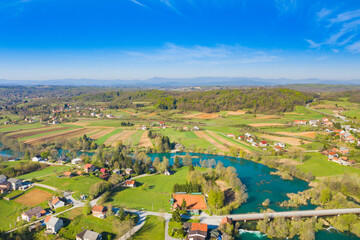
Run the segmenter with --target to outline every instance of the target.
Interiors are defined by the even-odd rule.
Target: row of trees
[[[173,188],[173,192],[180,192],[193,193],[197,193],[202,192],[202,188],[200,184],[189,182],[188,182],[184,184],[174,184]]]

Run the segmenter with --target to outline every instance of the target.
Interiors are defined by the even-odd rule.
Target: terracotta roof
[[[133,180],[128,180],[127,179],[126,184],[128,185],[132,184],[130,185],[135,184],[135,181]]]
[[[77,175],[82,175],[82,171],[77,171]]]
[[[94,165],[90,164],[85,164],[84,168],[86,169],[89,168],[90,168]]]
[[[64,175],[67,176],[69,176],[73,173],[66,171],[68,172],[64,172]]]
[[[224,217],[221,222],[221,226],[223,224],[229,223],[232,223],[232,220],[230,218],[226,217]]]
[[[200,231],[207,232],[208,228],[208,225],[207,224],[199,223],[192,223],[191,226],[191,230],[194,231]]]
[[[105,173],[106,171],[106,169],[105,168],[101,168],[100,171],[101,173]]]
[[[46,223],[50,220],[51,216],[47,216],[44,221]]]
[[[56,198],[52,199],[52,202],[51,200],[52,205],[54,205],[58,202],[60,201],[59,197],[54,197]]]
[[[105,209],[106,207],[99,205],[94,205],[92,209],[93,212],[101,212],[105,211]]]
[[[204,196],[202,195],[183,194],[173,194],[173,198],[177,204],[181,205],[183,201],[183,199],[185,199],[187,206],[188,209],[202,210],[207,209],[207,207]]]
[[[262,144],[267,144],[267,141],[261,141]]]

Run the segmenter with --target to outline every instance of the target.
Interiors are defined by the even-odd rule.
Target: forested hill
[[[160,109],[173,109],[197,111],[208,112],[216,112],[226,110],[250,109],[252,113],[272,113],[292,111],[296,105],[304,105],[314,99],[315,94],[299,92],[294,90],[278,88],[274,89],[262,88],[254,88],[250,89],[243,89],[221,90],[208,91],[180,92],[169,91],[151,90],[130,92],[116,91],[93,94],[87,94],[75,97],[74,101],[91,102],[107,102],[110,108],[117,108],[134,107],[133,102],[137,102],[146,101]]]

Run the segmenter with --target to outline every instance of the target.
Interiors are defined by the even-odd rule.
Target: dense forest
[[[221,90],[190,92],[180,92],[153,90],[137,91],[131,92],[119,91],[115,91],[100,93],[94,93],[81,95],[73,98],[74,102],[107,102],[110,108],[120,108],[133,107],[133,101],[145,101],[150,104],[154,104],[158,109],[175,109],[189,111],[215,112],[227,110],[249,109],[254,113],[262,112],[263,113],[271,113],[284,112],[293,110],[296,105],[304,105],[312,100],[317,94],[302,93],[294,90],[284,89],[253,88],[251,89],[241,89]]]

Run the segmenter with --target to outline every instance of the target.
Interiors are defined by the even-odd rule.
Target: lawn
[[[141,184],[147,183],[149,187],[145,191],[141,186],[136,188],[129,188],[121,189],[116,193],[111,196],[110,201],[115,205],[120,205],[123,207],[134,209],[144,209],[152,211],[169,211],[170,207],[169,201],[171,196],[173,185],[176,183],[186,183],[186,178],[188,171],[188,167],[183,167],[174,174],[170,176],[160,175],[156,175],[144,177],[137,179],[138,185],[143,185]]]
[[[0,230],[2,231],[10,229],[10,224],[13,228],[16,221],[16,219],[27,207],[21,204],[17,203],[13,201],[7,201],[2,199],[1,201],[0,199],[0,211],[1,215],[0,220]]]
[[[163,240],[165,237],[165,220],[163,217],[155,216],[148,216],[144,225],[133,237],[132,239],[137,240]]]
[[[121,132],[122,131],[124,130],[122,129],[117,129],[103,136],[96,140],[96,143],[99,144],[103,144],[106,140],[112,136]]]
[[[21,130],[26,129],[38,128],[44,126],[40,123],[35,123],[33,124],[16,125],[11,125],[0,128],[0,132],[9,132]]]
[[[78,176],[70,178],[60,178],[56,176],[52,175],[54,176],[50,176],[42,181],[40,183],[58,188],[62,190],[77,192],[81,194],[86,194],[88,195],[90,187],[96,183],[102,181],[104,181],[99,178],[91,175]]]
[[[307,153],[305,162],[303,164],[296,166],[300,169],[306,172],[312,172],[313,175],[317,177],[321,177],[338,175],[348,173],[355,173],[360,174],[360,169],[358,169],[348,166],[344,166],[334,162],[328,161],[327,157],[318,153]]]
[[[17,177],[17,178],[22,179],[28,179],[39,178],[50,175],[55,175],[56,173],[63,172],[72,167],[68,166],[51,166],[38,171],[33,172],[23,175]]]
[[[68,225],[60,230],[58,235],[65,239],[74,239],[77,234],[81,232],[85,229],[91,230],[101,234],[104,239],[115,239],[116,234],[116,230],[113,225],[111,221],[107,219],[101,219],[96,217],[90,216],[92,215],[87,216],[80,214],[73,218],[68,214],[60,217],[66,216],[71,218],[65,220],[65,225],[68,224]]]

